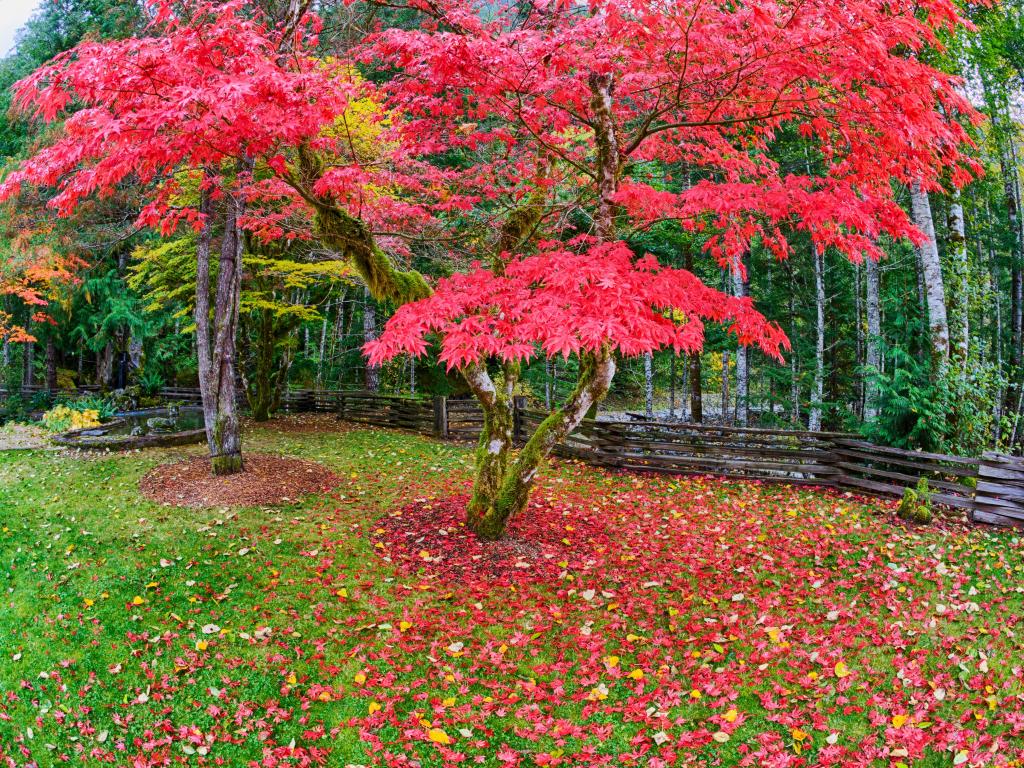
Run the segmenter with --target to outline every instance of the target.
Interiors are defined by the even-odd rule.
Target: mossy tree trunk
[[[236,339],[239,320],[242,266],[244,239],[237,223],[244,213],[244,203],[238,194],[225,195],[223,225],[216,288],[211,309],[210,262],[213,235],[214,205],[208,193],[203,192],[199,207],[204,216],[204,223],[197,245],[196,319],[198,371],[206,431],[213,475],[228,475],[243,470],[236,384]],[[240,166],[240,173],[251,173],[251,163]]]
[[[484,424],[476,456],[476,473],[467,515],[467,526],[482,539],[490,541],[501,537],[512,520],[526,508],[537,473],[554,448],[581,424],[592,407],[601,401],[609,389],[616,367],[610,350],[595,354],[585,354],[581,360],[580,373],[575,389],[566,402],[544,419],[517,454],[513,454],[514,440],[514,418],[513,393],[519,367],[505,366],[496,384],[481,365],[463,371],[484,412]]]

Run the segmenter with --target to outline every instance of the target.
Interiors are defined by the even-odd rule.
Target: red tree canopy
[[[594,0],[587,9],[571,3],[524,5],[458,0],[411,4],[422,23],[373,35],[362,45],[358,60],[387,71],[381,87],[359,78],[350,65],[318,56],[315,16],[288,32],[269,27],[246,0],[179,2],[153,0],[157,15],[150,36],[118,42],[84,43],[17,84],[16,107],[47,121],[68,115],[59,138],[9,175],[0,187],[0,198],[9,198],[25,183],[56,188],[50,205],[66,216],[88,195],[105,195],[127,182],[153,186],[152,197],[140,220],[168,231],[183,219],[198,225],[199,212],[175,201],[182,170],[204,174],[206,184],[248,196],[246,226],[266,238],[286,237],[302,206],[335,205],[368,225],[392,251],[430,220],[495,217],[529,195],[541,195],[549,213],[614,206],[628,227],[668,218],[703,236],[709,252],[730,265],[758,239],[785,256],[788,230],[806,230],[818,247],[835,246],[855,258],[875,252],[879,234],[919,237],[894,199],[893,181],[935,187],[946,168],[959,185],[973,167],[960,151],[968,136],[956,119],[975,116],[951,79],[919,61],[923,47],[939,45],[934,30],[960,23],[949,0],[756,0],[748,3],[635,0]],[[419,349],[428,329],[455,335],[443,352],[453,366],[489,354],[520,358],[533,343],[550,355],[610,345],[629,355],[667,345],[691,351],[700,340],[702,318],[729,322],[741,338],[778,355],[782,334],[749,307],[703,286],[689,273],[657,268],[650,257],[635,261],[621,244],[546,250],[537,255],[508,255],[505,275],[477,271],[439,283],[438,295],[401,313],[373,353],[375,358]],[[375,154],[362,151],[350,120],[374,126]],[[254,178],[231,176],[241,159],[257,160]],[[550,237],[567,238],[573,230],[549,221],[541,227]],[[668,174],[680,166],[690,177],[683,185]],[[802,148],[803,156],[784,160],[786,146]],[[380,105],[355,116],[353,104]]]
[[[433,297],[399,307],[380,338],[366,345],[372,365],[404,353],[421,356],[427,349],[429,333],[438,333],[442,338],[440,359],[450,369],[483,362],[490,356],[509,361],[533,357],[538,347],[547,356],[576,354],[610,347],[629,357],[667,347],[688,353],[702,349],[704,319],[727,324],[743,344],[756,344],[777,359],[789,344],[780,328],[755,311],[749,298],[730,297],[705,285],[689,271],[662,267],[651,256],[637,259],[623,242],[588,245],[570,251],[561,242],[546,243],[537,255],[508,258],[501,276],[477,265],[469,272],[440,280]]]
[[[690,231],[706,233],[708,250],[723,260],[736,258],[758,237],[783,256],[787,251],[786,229],[809,232],[818,247],[834,246],[854,258],[879,253],[874,241],[881,234],[920,237],[894,198],[893,182],[918,182],[933,190],[946,169],[960,186],[977,166],[960,152],[969,139],[958,119],[974,120],[978,114],[957,91],[958,81],[920,61],[923,48],[940,46],[936,31],[962,23],[951,0],[755,0],[741,3],[698,0],[590,0],[588,7],[566,2],[523,4],[485,0],[409,2],[433,20],[415,29],[388,29],[372,40],[365,57],[400,73],[387,84],[393,107],[409,115],[423,133],[432,132],[462,146],[497,140],[527,157],[551,159],[568,171],[567,185],[594,189],[601,147],[597,131],[605,105],[610,112],[620,176],[615,200],[635,225],[669,217]],[[688,181],[663,178],[652,160],[687,168]],[[790,161],[780,161],[780,141],[786,137],[806,150]],[[611,81],[606,105],[595,103],[594,76]]]

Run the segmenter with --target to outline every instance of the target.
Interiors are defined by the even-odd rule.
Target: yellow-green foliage
[[[267,255],[246,253],[243,257],[244,278],[241,299],[241,311],[270,310],[277,316],[292,315],[303,321],[314,321],[320,318],[317,307],[289,300],[317,285],[342,282],[352,279],[352,269],[346,262],[338,260],[314,261],[300,261],[283,254]],[[128,280],[130,286],[147,297],[147,310],[154,311],[164,308],[176,308],[175,317],[191,318],[195,312],[196,240],[192,234],[142,246],[136,249]],[[211,285],[216,283],[216,260],[212,261]],[[189,333],[194,330],[194,323],[183,329]],[[263,251],[280,250],[265,245]]]
[[[51,432],[64,432],[73,430],[86,429],[99,426],[101,422],[98,411],[94,409],[88,409],[78,410],[62,404],[54,407],[45,413],[42,420],[47,430]]]

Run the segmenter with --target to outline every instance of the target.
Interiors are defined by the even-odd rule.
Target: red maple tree
[[[961,23],[948,0],[758,0],[743,4],[604,0],[581,4],[414,0],[406,5],[416,23],[370,34],[344,63],[317,55],[317,19],[299,14],[275,27],[242,0],[179,5],[160,0],[152,37],[115,43],[86,43],[18,84],[17,105],[47,121],[76,106],[60,138],[8,177],[0,191],[8,196],[24,182],[57,187],[52,206],[67,215],[83,197],[129,182],[155,185],[142,221],[166,229],[184,220],[198,228],[201,265],[219,236],[222,268],[211,329],[207,286],[197,288],[197,321],[207,322],[208,388],[216,406],[207,418],[213,453],[236,455],[238,444],[214,445],[213,435],[238,433],[226,404],[233,376],[229,343],[237,316],[237,273],[245,226],[278,237],[280,230],[249,215],[259,200],[302,202],[315,219],[317,238],[351,259],[374,295],[403,305],[370,352],[376,362],[403,352],[424,354],[428,333],[442,334],[442,359],[463,374],[486,414],[468,523],[483,538],[499,537],[510,517],[525,507],[539,464],[609,390],[617,354],[633,355],[669,346],[684,352],[701,348],[703,320],[727,323],[743,342],[777,356],[787,341],[750,303],[703,286],[693,274],[634,256],[616,233],[668,219],[703,239],[709,255],[731,269],[755,239],[785,257],[790,232],[803,230],[819,248],[834,247],[855,258],[877,254],[877,236],[919,237],[893,196],[893,182],[935,186],[945,169],[962,184],[974,169],[960,149],[969,139],[958,120],[975,116],[951,79],[920,61],[919,51],[938,44],[936,30]],[[512,398],[524,360],[536,354],[577,354],[581,373],[574,391],[513,456]],[[485,266],[431,285],[404,265],[406,235],[476,217],[487,222],[495,235],[476,239]],[[353,102],[362,98],[381,107],[359,118],[377,125],[377,152],[359,150],[345,121]],[[172,205],[182,169],[202,175],[202,202],[196,210]],[[787,142],[801,145],[807,159],[797,167],[780,161],[778,149]],[[354,74],[353,61],[381,76],[363,79]]]
[[[816,248],[834,247],[854,259],[879,256],[878,236],[921,238],[894,197],[894,183],[936,186],[944,170],[961,185],[978,169],[960,150],[970,141],[960,121],[977,118],[952,78],[921,62],[920,51],[939,45],[937,31],[962,24],[953,3],[943,0],[879,2],[875,0],[760,0],[732,3],[591,0],[586,6],[572,3],[500,4],[442,0],[409,3],[424,19],[417,27],[384,30],[367,43],[364,60],[386,66],[388,107],[406,116],[411,128],[451,147],[487,147],[518,170],[520,182],[502,192],[514,202],[494,246],[491,268],[441,282],[436,295],[402,308],[370,349],[372,360],[425,351],[426,333],[441,332],[442,358],[463,371],[486,414],[468,523],[487,539],[500,535],[509,518],[524,507],[539,463],[609,389],[617,353],[636,354],[668,346],[687,351],[701,348],[701,318],[729,322],[742,343],[758,345],[774,356],[786,342],[780,331],[745,303],[708,288],[687,271],[659,268],[650,256],[635,260],[615,234],[666,219],[704,239],[706,251],[726,268],[743,270],[739,258],[755,240],[785,258],[791,233],[805,231]],[[512,397],[523,359],[536,353],[580,355],[581,376],[568,400],[546,419],[514,460],[510,459]],[[570,205],[590,217],[589,244],[581,248],[548,247],[521,257],[539,229],[558,235]],[[803,148],[803,161],[793,166],[779,160],[785,143]],[[683,185],[665,178],[674,172],[687,178]]]

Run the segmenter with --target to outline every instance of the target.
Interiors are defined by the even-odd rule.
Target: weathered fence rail
[[[977,522],[1024,527],[1024,458],[986,452],[981,459],[906,450],[872,444],[848,433],[729,427],[635,419],[628,422],[586,421],[555,450],[559,455],[579,459],[598,466],[648,472],[708,475],[830,487],[885,497],[897,497],[926,477],[935,502],[965,510]],[[453,440],[475,440],[483,428],[483,413],[474,400],[457,398],[423,398],[343,390],[289,390],[281,403],[286,412],[331,412],[343,420],[375,427],[403,429]],[[529,408],[520,397],[515,406],[516,439],[524,441],[547,414]],[[199,404],[199,390],[194,388],[168,387],[159,392],[163,399],[190,404]]]
[[[714,474],[729,477],[832,485],[836,474],[827,433],[813,433],[779,430],[760,430],[651,421],[617,422],[596,421],[587,423],[567,440],[560,452],[606,466],[641,471],[666,472],[676,474]],[[527,413],[522,417],[525,424],[535,424],[544,414]]]
[[[1001,525],[1024,526],[1024,462],[1021,458],[993,453],[984,453],[978,469],[976,494],[974,500],[973,517],[975,521]]]

